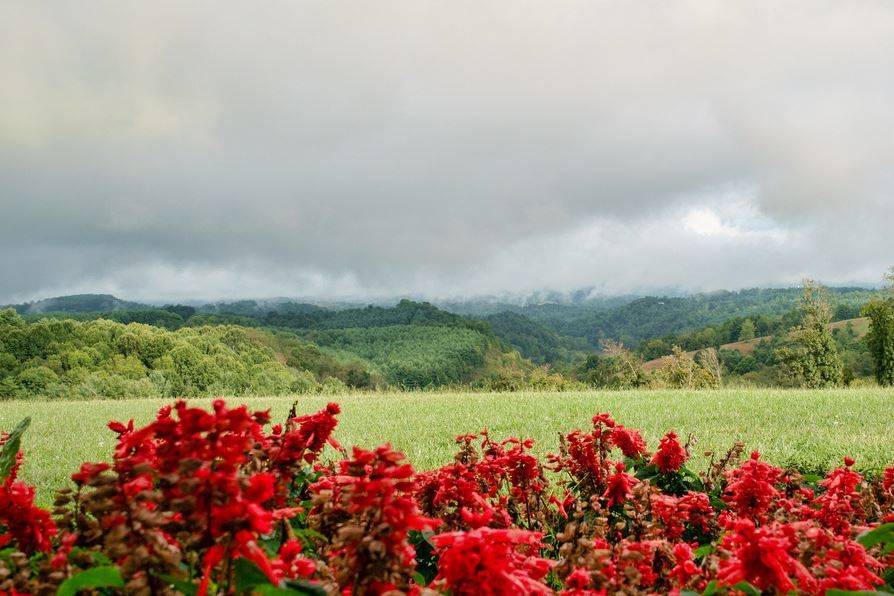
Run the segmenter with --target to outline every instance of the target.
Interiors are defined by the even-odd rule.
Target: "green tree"
[[[805,280],[800,306],[801,324],[791,331],[787,345],[777,350],[776,357],[788,377],[796,384],[806,388],[821,388],[839,386],[843,380],[843,365],[833,336],[829,328],[832,316],[832,312],[825,288],[811,280]]]
[[[755,325],[752,319],[748,318],[743,321],[740,328],[738,336],[738,341],[745,341],[750,340],[755,338],[756,334],[756,330]]]
[[[709,389],[719,387],[721,381],[720,368],[716,350],[711,348],[698,352],[695,358],[691,357],[678,346],[674,346],[673,352],[668,358],[669,362],[656,373],[656,379],[662,387],[686,389]]]
[[[889,296],[882,298],[876,298],[870,301],[862,310],[862,314],[870,319],[870,325],[866,338],[866,342],[873,357],[875,377],[880,385],[887,386],[894,385],[894,268],[893,266],[885,276],[888,283]]]
[[[588,357],[578,375],[581,380],[594,386],[615,389],[630,389],[644,386],[647,382],[647,378],[642,368],[643,362],[637,355],[626,349],[622,343],[605,340],[602,344],[602,355],[593,354]]]

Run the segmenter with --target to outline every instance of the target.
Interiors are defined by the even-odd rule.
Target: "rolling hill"
[[[768,342],[772,340],[774,336],[763,336],[748,340],[726,343],[721,345],[718,349],[733,351],[745,355],[754,353],[756,347],[763,342]],[[865,336],[869,328],[869,319],[864,317],[858,317],[834,322],[829,325],[829,330],[843,329],[851,325],[856,338],[860,339]],[[643,368],[646,372],[660,369],[667,365],[671,360],[672,356],[664,356],[662,357],[653,359],[644,363]],[[693,357],[701,350],[692,350],[685,352],[688,356]]]

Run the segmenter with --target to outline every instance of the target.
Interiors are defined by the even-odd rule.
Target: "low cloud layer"
[[[144,300],[262,296],[384,296],[408,293],[437,297],[592,286],[604,292],[648,291],[653,288],[696,290],[793,283],[807,275],[832,283],[875,282],[894,258],[890,229],[894,218],[894,6],[887,2],[704,3],[693,2],[387,2],[154,2],[13,0],[0,8],[0,302],[79,291],[106,291]]]

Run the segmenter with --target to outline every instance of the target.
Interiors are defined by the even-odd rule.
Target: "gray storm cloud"
[[[886,2],[485,2],[404,0],[399,2],[50,2],[10,0],[0,10],[0,302],[73,291],[112,291],[143,300],[280,295],[370,296],[412,292],[436,296],[587,286],[618,292],[672,286],[693,290],[795,282],[806,274],[832,282],[874,282],[894,257],[890,233],[894,206],[894,6]]]

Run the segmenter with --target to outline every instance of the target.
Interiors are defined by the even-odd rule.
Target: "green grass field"
[[[627,426],[640,428],[652,449],[665,431],[674,429],[684,437],[693,432],[697,438],[694,467],[703,466],[705,450],[725,450],[735,439],[745,440],[747,450],[758,449],[775,464],[813,469],[833,467],[845,454],[856,456],[860,470],[875,472],[894,462],[894,390],[862,389],[815,391],[730,389],[713,391],[662,391],[488,394],[476,393],[408,393],[266,398],[233,398],[230,403],[246,403],[257,409],[271,409],[274,420],[282,420],[295,398],[303,412],[315,411],[329,401],[338,401],[344,410],[335,436],[345,445],[371,446],[388,441],[408,454],[418,469],[430,468],[451,460],[454,435],[488,428],[496,439],[512,435],[535,438],[537,452],[544,454],[557,448],[557,433],[588,425],[593,413],[605,411]],[[28,414],[34,419],[22,445],[26,455],[23,479],[37,485],[40,503],[47,504],[54,489],[64,485],[81,461],[109,460],[116,436],[104,426],[109,419],[147,422],[167,400],[148,399],[111,401],[0,401],[0,429],[9,429]],[[210,400],[193,400],[206,406]]]

